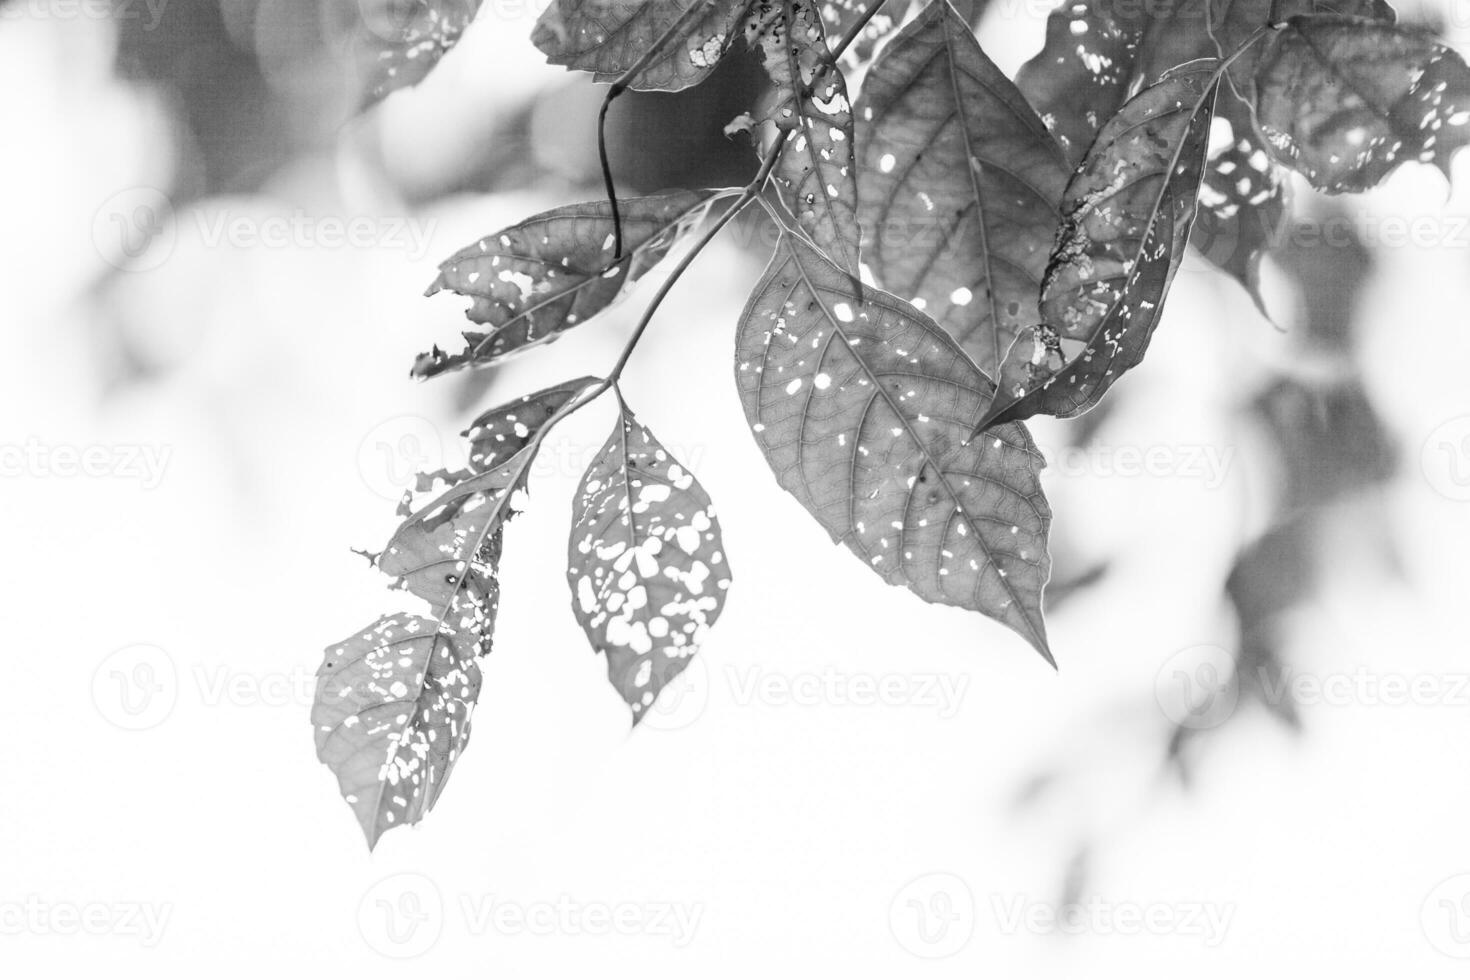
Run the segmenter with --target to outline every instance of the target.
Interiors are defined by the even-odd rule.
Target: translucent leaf
[[[453,355],[436,348],[417,357],[412,374],[423,379],[468,366],[490,364],[514,352],[555,340],[561,332],[583,322],[612,305],[626,287],[659,262],[679,239],[699,224],[720,192],[681,191],[658,196],[620,201],[624,245],[622,259],[617,258],[611,206],[606,200],[566,206],[539,214],[470,245],[444,262],[428,296],[446,289],[473,301],[466,314],[471,321],[488,327],[488,331],[465,333],[466,350]]]
[[[454,764],[469,739],[471,715],[481,684],[474,640],[441,628],[436,620],[399,613],[384,618],[327,649],[317,676],[316,697],[311,716],[319,759],[337,776],[342,794],[353,809],[372,849],[385,830],[417,823],[436,804]]]
[[[1257,119],[1276,157],[1305,175],[1316,188],[1332,193],[1361,191],[1376,185],[1400,164],[1408,160],[1433,164],[1448,176],[1451,157],[1470,140],[1470,70],[1456,52],[1436,42],[1429,33],[1348,17],[1297,18],[1275,37],[1257,69]]]
[[[1213,80],[1217,62],[1211,60],[1188,65],[1134,96],[1102,129],[1063,196],[1064,218],[1043,284],[1041,310],[1043,323],[1023,331],[1004,359],[996,402],[981,425],[1024,419],[1036,414],[1071,417],[1090,409],[1122,373],[1141,362],[1161,312],[1168,287],[1183,256],[1196,209],[1196,197],[1206,156],[1216,85]]]
[[[774,125],[777,139],[786,139],[786,148],[773,174],[787,206],[813,241],[846,270],[857,275],[860,243],[858,220],[853,118],[841,69],[826,62],[828,52],[815,0],[761,0],[747,30],[754,40],[774,85],[762,116]]]
[[[1115,4],[1110,0],[1064,0],[1048,17],[1044,49],[1020,67],[1015,82],[1054,134],[1071,162],[1080,161],[1100,128],[1126,100],[1134,72],[1137,50],[1145,24],[1144,3],[1133,6]]]
[[[864,259],[880,286],[919,305],[953,336],[988,375],[994,378],[1001,358],[1022,327],[1035,321],[1037,296],[1059,218],[1059,204],[1070,170],[1056,142],[1016,88],[985,55],[967,22],[944,0],[938,0],[890,41],[867,74],[857,107],[863,178],[860,184],[860,221],[870,236]]]
[[[595,74],[600,81],[614,81],[633,68],[649,49],[662,42],[659,53],[632,79],[630,87],[642,90],[682,90],[703,80],[729,50],[754,0],[555,0],[544,11],[533,30],[532,42],[546,55],[549,63]]]
[[[359,0],[368,39],[368,63],[364,105],[376,103],[399,89],[418,84],[457,43],[478,12],[483,0]]]
[[[1042,616],[1042,591],[1051,570],[1046,541],[1051,515],[1038,480],[1044,463],[1023,426],[1003,425],[967,442],[974,424],[993,397],[994,387],[946,332],[916,308],[875,288],[864,289],[860,299],[846,274],[799,237],[786,233],[742,316],[737,343],[737,377],[748,422],[778,479],[833,537],[889,583],[905,586],[928,601],[974,609],[1011,627],[1051,661]]]
[[[634,725],[644,716],[662,689],[687,667],[722,611],[731,575],[723,550],[720,527],[709,497],[695,479],[624,406],[614,432],[584,476],[575,500],[568,556],[568,576],[575,615],[595,649],[606,656],[609,679],[633,711]]]

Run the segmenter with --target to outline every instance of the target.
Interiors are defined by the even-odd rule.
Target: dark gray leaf
[[[550,63],[595,74],[599,81],[614,81],[633,68],[649,49],[661,44],[658,54],[632,79],[630,87],[641,90],[680,90],[702,82],[729,50],[753,0],[555,0],[540,17],[531,38]]]
[[[609,679],[631,708],[635,725],[644,716],[663,688],[688,666],[707,633],[721,614],[731,576],[723,548],[720,527],[708,495],[691,474],[623,406],[616,429],[585,474],[575,500],[568,554],[568,574],[574,613],[595,649],[606,656]]]
[[[416,359],[412,374],[423,379],[471,365],[486,365],[520,350],[557,339],[562,332],[602,312],[621,295],[625,287],[657,264],[680,238],[699,224],[721,192],[682,191],[658,196],[620,201],[624,254],[617,258],[611,206],[606,200],[566,206],[537,215],[468,246],[442,264],[440,275],[427,291],[428,296],[446,289],[473,300],[466,317],[489,330],[465,333],[466,350],[454,355],[436,348]]]
[[[860,184],[860,221],[870,236],[864,259],[881,287],[914,303],[941,324],[991,378],[1020,328],[1035,321],[1037,296],[1059,219],[1059,204],[1070,170],[1055,140],[1019,92],[981,49],[970,27],[945,0],[937,0],[888,43],[866,77],[857,107],[863,178]]]
[[[1188,241],[1208,145],[1217,61],[1193,62],[1136,95],[1101,130],[1079,170],[1072,177],[1063,200],[1064,219],[1042,287],[1041,324],[1024,331],[1005,357],[996,401],[981,425],[1024,419],[1039,414],[1068,418],[1092,408],[1122,373],[1141,362]]]
[[[738,334],[736,372],[746,416],[777,478],[833,537],[890,584],[903,585],[926,600],[976,610],[1013,628],[1051,662],[1042,615],[1042,591],[1051,569],[1046,540],[1051,516],[1038,479],[1044,462],[1023,426],[1003,425],[971,441],[968,434],[994,395],[994,386],[935,321],[901,300],[870,287],[859,297],[850,277],[803,240],[787,232],[743,314]]]
[[[1295,19],[1273,39],[1257,70],[1257,120],[1277,158],[1305,175],[1316,188],[1330,193],[1357,192],[1373,187],[1404,161],[1435,164],[1448,178],[1451,157],[1470,140],[1470,69],[1456,52],[1436,42],[1429,33],[1356,18],[1323,16]]]
[[[367,77],[364,98],[365,106],[378,102],[399,89],[418,84],[458,42],[478,12],[483,0],[359,0],[366,37]]]

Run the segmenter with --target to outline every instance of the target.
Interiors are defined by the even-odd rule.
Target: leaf
[[[1232,55],[1260,28],[1272,22],[1273,16],[1278,23],[1292,17],[1340,14],[1365,18],[1391,24],[1396,21],[1396,12],[1383,0],[1211,0],[1211,33],[1215,39],[1218,56],[1223,59]],[[1267,45],[1259,43],[1244,52],[1226,69],[1233,87],[1248,103],[1255,102],[1255,76]]]
[[[620,201],[624,249],[622,258],[615,257],[614,224],[609,203],[605,200],[567,206],[544,212],[472,244],[445,261],[427,296],[446,289],[472,300],[466,317],[491,329],[485,332],[466,332],[466,350],[452,355],[437,348],[416,358],[412,376],[427,378],[468,366],[490,364],[512,353],[557,339],[562,332],[609,308],[627,287],[663,259],[675,244],[699,224],[722,191],[681,191],[658,196]]]
[[[1257,119],[1276,158],[1304,174],[1315,188],[1331,193],[1358,192],[1374,186],[1407,159],[1436,165],[1449,178],[1451,157],[1470,140],[1470,70],[1456,52],[1436,42],[1429,33],[1355,18],[1323,17],[1293,19],[1274,39],[1257,69]]]
[[[869,59],[880,42],[901,24],[913,0],[886,0],[848,49],[846,56],[850,64],[859,64]],[[882,0],[825,0],[818,5],[827,37],[837,39],[842,37],[873,4]]]
[[[532,444],[495,468],[451,487],[402,523],[374,563],[382,571],[395,579],[395,584],[428,602],[439,619],[455,632],[476,634],[490,640],[499,601],[498,564],[504,523],[513,516],[515,491],[522,490],[538,447]]]
[[[880,287],[911,300],[941,324],[989,376],[994,376],[1001,358],[1022,327],[1034,321],[1036,300],[1059,217],[1059,201],[1071,171],[1057,143],[1017,89],[985,55],[971,29],[946,0],[937,0],[889,42],[866,76],[857,108],[863,179],[860,185],[860,223],[871,233],[865,259]]]
[[[859,297],[849,276],[800,238],[786,232],[742,316],[737,343],[736,374],[747,419],[782,487],[795,496],[826,530],[890,584],[903,585],[926,600],[978,611],[1016,630],[1052,663],[1043,623],[1041,594],[1051,569],[1046,543],[1051,514],[1038,479],[1044,463],[1023,426],[1006,424],[970,442],[969,433],[994,394],[994,386],[934,321],[902,300],[869,287]]]
[[[1134,72],[1137,50],[1145,24],[1143,3],[1133,7],[1117,5],[1109,0],[1064,0],[1048,17],[1044,49],[1020,67],[1015,82],[1058,140],[1070,162],[1081,161],[1097,131],[1125,101]]]
[[[478,12],[483,0],[359,0],[367,35],[368,65],[363,108],[367,108],[400,89],[418,84],[458,42]]]
[[[462,435],[470,440],[469,465],[473,472],[482,473],[504,464],[528,445],[561,409],[600,383],[600,379],[589,376],[563,382],[527,395],[510,403],[496,407],[480,415]]]
[[[1026,329],[1008,352],[1001,371],[998,396],[980,426],[1045,414],[1068,419],[1091,408],[1121,374],[1141,361],[1159,317],[1170,282],[1182,259],[1196,209],[1196,197],[1207,150],[1218,61],[1210,60],[1187,65],[1135,96],[1101,129],[1089,153],[1069,183],[1063,201],[1064,218],[1042,288],[1042,324]]]
[[[568,554],[568,577],[575,615],[596,651],[606,656],[609,679],[632,709],[635,726],[654,702],[660,691],[688,666],[707,632],[721,615],[731,575],[723,550],[720,526],[708,495],[695,479],[623,405],[617,427],[585,474],[576,497]]]
[[[1267,152],[1254,124],[1251,108],[1233,91],[1223,86],[1217,97],[1215,127],[1228,124],[1231,138],[1209,157],[1199,195],[1199,207],[1190,241],[1205,258],[1241,283],[1250,294],[1258,309],[1269,318],[1260,293],[1259,265],[1265,252],[1277,242],[1284,230],[1288,216],[1285,180]]]
[[[784,139],[787,145],[773,173],[784,202],[813,241],[854,277],[858,273],[860,234],[857,216],[858,196],[854,147],[854,125],[844,77],[838,65],[826,63],[828,50],[813,0],[760,0],[748,32],[755,38],[767,73],[775,84],[762,118],[774,125],[777,139]]]
[[[548,63],[595,74],[598,81],[613,82],[635,67],[646,52],[658,45],[659,52],[629,83],[633,89],[675,91],[693,86],[707,77],[730,49],[754,0],[556,0],[544,10],[532,33],[532,41],[547,57]]]
[[[473,640],[441,628],[435,620],[400,613],[383,617],[367,628],[328,648],[317,676],[316,696],[311,716],[319,759],[338,777],[340,789],[363,828],[370,850],[386,830],[419,822],[437,802],[453,766],[469,739],[471,714],[482,683]]]

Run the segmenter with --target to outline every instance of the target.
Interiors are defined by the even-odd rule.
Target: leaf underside
[[[1168,287],[1183,257],[1196,209],[1197,193],[1208,147],[1217,61],[1192,62],[1136,95],[1102,129],[1062,200],[1064,216],[1042,290],[1042,324],[1026,329],[1009,351],[1002,369],[997,398],[981,426],[1044,414],[1064,418],[1077,416],[1095,405],[1120,375],[1140,363],[1161,313]]]
[[[708,76],[730,49],[754,0],[555,0],[540,16],[531,39],[552,64],[595,74],[598,81],[613,82],[633,68],[650,49],[659,44],[658,54],[631,80],[629,87],[640,90],[678,91],[693,86]]]
[[[361,7],[370,40],[367,46],[368,65],[362,108],[367,108],[400,89],[418,84],[458,42],[477,14],[483,0],[361,0]]]
[[[742,316],[737,341],[736,375],[747,419],[781,486],[793,494],[828,532],[889,583],[904,586],[929,601],[976,610],[1013,628],[1051,662],[1042,619],[1042,591],[1051,570],[1046,539],[1051,515],[1038,480],[1043,461],[1023,426],[1005,424],[968,443],[968,434],[993,396],[994,386],[935,321],[901,300],[870,287],[859,297],[849,276],[801,238],[786,232]]]
[[[860,221],[869,237],[864,259],[881,288],[908,299],[941,324],[992,379],[1019,329],[1035,321],[1037,298],[1059,218],[1059,201],[1071,170],[1055,140],[1013,84],[983,52],[968,23],[944,0],[931,5],[886,45],[866,77],[857,107],[863,176],[860,185]]]
[[[472,365],[486,365],[533,346],[548,343],[611,306],[632,283],[663,259],[674,245],[699,224],[721,192],[682,192],[620,201],[624,254],[617,258],[611,206],[606,200],[565,206],[535,216],[474,243],[445,261],[427,295],[447,290],[472,300],[466,318],[489,329],[466,333],[466,349],[453,355],[438,348],[417,357],[412,375],[427,378]]]
[[[707,633],[722,613],[731,577],[713,504],[698,482],[624,406],[613,432],[584,476],[576,497],[568,553],[568,573],[573,612],[595,650],[606,656],[609,680],[632,710],[634,725],[645,715],[662,689],[688,666]]]
[[[1257,119],[1276,157],[1306,176],[1313,186],[1328,193],[1357,192],[1373,187],[1405,160],[1433,164],[1449,177],[1451,158],[1470,141],[1470,69],[1456,52],[1436,42],[1429,33],[1358,18],[1327,16],[1295,19],[1274,38],[1257,71]]]

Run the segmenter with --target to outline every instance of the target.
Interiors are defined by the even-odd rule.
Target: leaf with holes
[[[1448,176],[1451,158],[1470,141],[1470,69],[1456,52],[1436,42],[1427,32],[1349,17],[1296,18],[1274,38],[1257,69],[1257,120],[1276,158],[1305,175],[1315,188],[1331,193],[1355,192],[1374,187],[1405,160],[1433,164]]]
[[[438,348],[417,357],[412,374],[423,379],[468,366],[490,364],[514,352],[557,339],[561,333],[609,308],[625,289],[665,257],[671,248],[700,223],[722,191],[682,191],[620,202],[624,246],[622,258],[617,257],[611,207],[607,200],[571,205],[544,212],[468,246],[442,264],[440,274],[427,291],[428,296],[446,289],[473,301],[466,314],[471,321],[489,327],[486,332],[466,332],[466,350],[452,355]]]
[[[538,445],[529,445],[501,465],[455,485],[407,518],[395,532],[382,553],[374,558],[376,567],[395,580],[395,585],[428,602],[436,615],[453,632],[480,635],[489,643],[499,603],[498,565],[504,524],[516,513],[518,491],[523,491]]]
[[[461,435],[469,440],[468,466],[461,470],[444,469],[418,474],[415,489],[420,494],[461,483],[505,463],[538,438],[540,431],[554,420],[565,406],[592,390],[601,380],[593,377],[584,377],[557,384],[488,410],[480,415]],[[407,495],[401,506],[400,514],[407,517],[412,513],[411,495]]]
[[[1146,23],[1143,5],[1119,7],[1109,0],[1064,0],[1048,17],[1044,48],[1019,69],[1015,82],[1054,134],[1070,162],[1081,161],[1097,131],[1125,101],[1133,77],[1138,46]]]
[[[945,0],[937,0],[888,43],[866,77],[857,107],[863,178],[860,184],[860,220],[870,237],[864,258],[880,287],[912,301],[942,325],[992,378],[1001,359],[1021,328],[1035,321],[1036,300],[1059,218],[1059,204],[1070,170],[1055,140],[1020,93],[984,53],[969,26]]]
[[[477,640],[441,628],[435,620],[401,613],[383,617],[369,627],[328,648],[318,672],[315,701],[311,715],[318,755],[337,777],[341,792],[355,813],[371,850],[386,830],[419,822],[438,800],[455,763],[468,741],[472,711],[481,686]]]
[[[1070,181],[1063,199],[1064,218],[1042,287],[1041,324],[1025,330],[1006,355],[996,399],[980,427],[1042,414],[1070,418],[1093,407],[1118,377],[1142,361],[1173,277],[1182,260],[1196,209],[1196,199],[1207,152],[1218,62],[1194,62],[1134,96],[1099,132],[1093,147]]]
[[[775,128],[774,139],[784,139],[787,145],[773,173],[786,205],[812,240],[854,277],[858,273],[860,234],[857,216],[857,191],[853,117],[841,68],[826,61],[828,50],[814,0],[759,0],[749,28],[774,85],[762,114]]]
[[[636,66],[652,50],[653,54],[629,84],[633,89],[675,91],[693,86],[709,75],[730,49],[753,0],[554,0],[544,11],[532,32],[532,41],[551,64],[593,73],[599,81],[614,81]]]
[[[458,42],[477,14],[483,0],[360,0],[367,62],[363,109],[372,106],[397,90],[418,84]]]
[[[1006,424],[969,441],[970,431],[994,395],[994,386],[947,333],[926,315],[896,297],[868,287],[859,298],[849,276],[803,240],[787,232],[742,315],[737,342],[737,380],[747,418],[777,478],[833,537],[889,583],[904,586],[928,601],[979,611],[1017,631],[1051,662],[1042,615],[1042,591],[1051,570],[1046,541],[1051,516],[1038,479],[1044,463],[1023,426]]]
[[[463,434],[470,442],[469,464],[472,471],[482,473],[504,464],[528,445],[538,434],[565,406],[579,398],[599,384],[599,379],[588,376],[556,384],[490,410],[479,416]]]
[[[663,688],[688,666],[708,631],[721,614],[732,575],[724,554],[719,523],[710,499],[698,482],[624,406],[615,430],[583,477],[576,499],[568,555],[568,576],[575,615],[595,649],[606,656],[609,679],[631,708],[636,726]]]
[[[1268,317],[1261,294],[1259,270],[1262,256],[1282,237],[1288,216],[1286,182],[1267,152],[1254,124],[1250,107],[1231,89],[1222,86],[1217,98],[1215,126],[1229,125],[1230,138],[1210,154],[1200,189],[1198,211],[1190,242],[1205,258],[1242,284],[1248,291],[1259,310]]]

